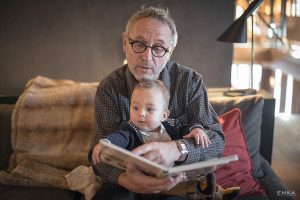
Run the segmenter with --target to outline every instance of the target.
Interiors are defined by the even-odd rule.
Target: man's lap
[[[108,184],[103,184],[99,190],[97,192],[93,198],[93,200],[104,200],[102,199],[109,200],[184,200],[184,199],[179,197],[173,196],[169,196],[158,194],[149,194],[151,195],[138,194],[131,192],[124,188],[114,184],[110,184],[106,183]]]

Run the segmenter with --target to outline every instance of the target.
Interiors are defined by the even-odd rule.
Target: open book
[[[173,167],[166,167],[140,156],[133,153],[116,145],[100,140],[100,143],[102,147],[101,154],[101,161],[121,169],[126,169],[125,161],[130,161],[136,165],[139,169],[148,174],[153,176],[162,177],[173,176],[181,172],[185,172],[189,180],[194,178],[192,177],[197,177],[200,175],[205,175],[214,171],[216,168],[218,166],[226,164],[232,161],[237,161],[239,156],[235,155],[213,159],[205,161],[201,161],[196,163],[181,165]]]

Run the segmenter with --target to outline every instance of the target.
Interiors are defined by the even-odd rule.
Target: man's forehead
[[[154,18],[143,18],[136,21],[129,30],[129,35],[130,37],[134,37],[134,39],[143,39],[141,40],[153,39],[157,41],[157,42],[166,43],[166,44],[170,42],[171,40],[171,31],[168,25],[165,23]]]

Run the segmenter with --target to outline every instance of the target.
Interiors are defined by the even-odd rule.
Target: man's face
[[[171,31],[167,24],[163,24],[163,23],[155,19],[151,18],[142,18],[132,25],[130,29],[127,34],[123,32],[123,49],[125,53],[129,68],[130,71],[138,81],[143,80],[149,80],[158,79],[160,73],[163,69],[170,58],[173,49],[171,42]],[[138,41],[143,43],[149,46],[161,46],[170,50],[162,57],[154,57],[151,51],[151,48],[147,48],[143,53],[137,53],[132,50],[132,46],[129,42],[129,37],[131,41]]]
[[[130,112],[130,121],[142,131],[155,131],[160,125],[169,115],[169,110],[165,108],[165,101],[163,96],[161,90],[154,88],[150,88],[148,89],[144,88],[134,89],[131,99]]]

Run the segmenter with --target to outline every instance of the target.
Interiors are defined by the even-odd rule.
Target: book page
[[[116,145],[108,143],[104,141],[99,142],[102,147],[101,155],[100,156],[102,161],[120,169],[126,169],[126,162],[130,161],[136,165],[139,169],[148,174],[159,177],[164,177],[173,176],[184,171],[189,179],[193,179],[193,177],[198,177],[213,172],[216,168],[218,166],[226,164],[230,162],[238,160],[238,156],[236,155],[213,159],[205,161],[202,161],[190,164],[176,166],[174,167],[168,168],[156,163],[141,156],[135,154],[131,152]]]
[[[129,161],[133,162],[139,169],[146,173],[150,175],[157,176],[162,176],[162,174],[166,174],[168,172],[168,168],[165,167],[145,158],[141,156],[135,154],[125,149],[121,148],[116,145],[107,143],[108,142],[100,141],[100,145],[102,146],[102,150],[100,155],[101,161],[111,165],[120,169],[126,169],[126,162]]]

